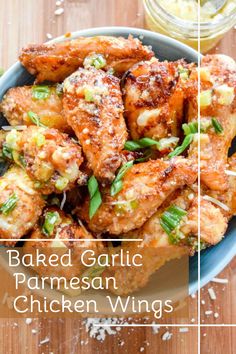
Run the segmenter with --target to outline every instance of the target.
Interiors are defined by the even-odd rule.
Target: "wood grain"
[[[24,320],[0,320],[0,354],[23,354],[27,353],[34,354],[67,354],[78,353],[83,354],[94,353],[128,353],[132,354],[141,352],[149,354],[157,353],[162,354],[197,354],[197,328],[189,328],[189,333],[180,333],[178,328],[168,329],[174,335],[170,341],[162,341],[161,336],[167,329],[161,328],[158,334],[154,334],[151,328],[144,328],[122,329],[116,336],[108,336],[103,344],[89,337],[81,320],[71,320],[67,319],[55,320],[36,320],[27,326]],[[143,6],[141,0],[65,0],[63,4],[64,12],[61,16],[55,16],[56,0],[0,0],[0,66],[6,69],[17,60],[19,49],[29,43],[40,43],[47,40],[46,34],[48,33],[55,37],[66,33],[85,28],[104,26],[118,26],[145,27]],[[218,276],[229,279],[229,285],[208,284],[201,292],[202,301],[206,303],[201,306],[201,324],[218,323],[235,323],[236,295],[236,277],[235,272],[236,262],[235,260]],[[224,353],[231,354],[236,353],[235,328],[210,328],[204,327],[201,331],[201,353],[220,354]],[[236,57],[236,30],[231,30],[220,43],[214,51]],[[211,285],[215,290],[218,300],[211,301],[207,290]],[[193,310],[193,318],[197,321],[196,304],[196,299],[190,299]],[[45,337],[49,337],[49,343],[39,344]],[[212,310],[212,314],[208,316],[204,315],[206,310]],[[218,318],[213,317],[215,313],[220,313]]]

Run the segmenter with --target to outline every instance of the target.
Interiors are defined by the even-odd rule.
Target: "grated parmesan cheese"
[[[225,170],[225,174],[228,175],[232,176],[236,176],[236,171]]]
[[[228,283],[228,279],[226,278],[214,278],[210,281],[217,283],[223,284],[227,284]]]
[[[209,295],[211,299],[212,300],[216,300],[216,296],[215,292],[213,288],[209,288],[208,291]]]
[[[166,331],[162,336],[162,340],[165,341],[170,340],[173,334],[168,331]]]
[[[217,205],[226,211],[230,211],[230,208],[225,204],[221,202],[214,198],[207,195],[204,195],[203,198],[204,200],[212,202],[212,203]]]

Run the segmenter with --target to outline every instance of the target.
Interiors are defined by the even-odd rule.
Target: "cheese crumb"
[[[215,292],[213,288],[209,288],[208,291],[209,295],[212,301],[213,299],[213,301],[216,300],[216,296]]]
[[[226,278],[214,278],[210,281],[217,283],[223,284],[227,284],[228,283],[228,279]]]
[[[57,8],[59,9],[55,10],[54,14],[57,16],[58,16],[64,13],[64,9],[62,8]]]
[[[26,318],[25,323],[28,325],[32,323],[32,318]]]
[[[183,328],[179,328],[179,332],[181,333],[185,333],[189,331],[190,330],[186,327],[187,328],[181,327]]]
[[[173,334],[168,331],[166,331],[162,336],[162,340],[165,341],[170,340]]]

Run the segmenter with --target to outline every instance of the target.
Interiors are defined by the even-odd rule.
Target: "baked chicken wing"
[[[125,113],[132,138],[137,139],[144,137],[149,137],[155,139],[165,138],[171,136],[179,137],[183,117],[184,99],[185,95],[184,90],[187,85],[189,72],[193,65],[188,64],[183,60],[172,62],[160,62],[155,58],[149,61],[138,63],[128,71],[125,79],[124,92],[124,97]]]
[[[11,167],[0,179],[0,238],[4,239],[9,239],[9,242],[4,241],[4,244],[13,246],[17,242],[10,239],[19,239],[27,234],[36,224],[42,212],[45,202],[40,193],[34,188],[34,184],[27,175],[24,170],[19,167]]]
[[[194,163],[190,160],[185,159],[181,157],[179,157],[166,161],[160,159],[158,160],[137,164],[130,168],[124,176],[122,190],[112,197],[108,188],[102,191],[102,204],[93,218],[89,221],[88,214],[89,200],[79,209],[79,214],[88,224],[89,228],[93,231],[103,233],[107,232],[117,235],[142,226],[147,219],[151,217],[170,194],[177,189],[186,184],[192,184],[197,177],[197,169]]]
[[[85,65],[93,62],[93,56],[96,54],[101,55],[103,64],[106,70],[112,69],[118,74],[123,73],[136,63],[142,60],[149,60],[154,54],[151,49],[143,45],[138,39],[134,39],[131,35],[127,39],[120,37],[98,36],[94,37],[82,37],[74,40],[70,40],[60,43],[36,45],[31,45],[22,50],[19,58],[21,62],[31,74],[36,75],[38,84],[46,80],[53,82],[58,82],[62,81],[83,65],[85,59],[87,58]],[[96,62],[93,64],[96,66]]]
[[[81,68],[64,81],[64,94],[63,101],[64,113],[67,119],[68,123],[73,129],[83,149],[83,151],[95,176],[102,181],[107,182],[114,180],[115,172],[122,162],[121,152],[127,137],[126,127],[123,115],[123,105],[119,83],[119,79],[102,71],[93,68],[89,69],[83,69]]]
[[[80,146],[67,135],[56,130],[42,127],[31,126],[21,132],[13,130],[6,135],[4,147],[12,159],[19,165],[23,167],[34,182],[35,187],[43,194],[49,194],[53,192],[57,193],[61,193],[72,188],[77,180],[82,176],[79,168],[83,160]]]
[[[0,109],[8,121],[12,126],[23,125],[29,126],[34,124],[30,118],[28,112],[32,112],[37,115],[41,123],[42,124],[50,128],[55,128],[61,131],[70,133],[71,129],[67,123],[62,111],[62,97],[61,93],[57,91],[56,87],[50,86],[44,86],[31,86],[15,87],[8,90],[3,99],[0,105]]]
[[[233,59],[222,55],[207,55],[202,60],[200,74],[201,85],[200,102],[201,126],[200,147],[201,153],[200,157],[201,175],[201,181],[209,188],[214,190],[225,191],[228,186],[228,179],[225,173],[225,168],[227,164],[228,152],[232,140],[236,134],[236,65]],[[189,102],[188,117],[189,121],[197,120],[197,99],[195,95]]]

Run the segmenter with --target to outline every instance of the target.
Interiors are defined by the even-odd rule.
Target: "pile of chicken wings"
[[[104,275],[115,274],[120,290],[110,289],[119,294],[130,293],[145,285],[150,275],[168,260],[188,254],[193,255],[198,248],[198,231],[201,238],[200,249],[219,243],[224,235],[230,218],[234,215],[236,208],[236,157],[227,153],[236,134],[236,65],[233,59],[222,55],[208,55],[203,58],[199,69],[195,63],[188,63],[183,59],[173,62],[158,60],[151,48],[143,45],[139,39],[103,36],[88,38],[80,38],[53,44],[31,45],[23,49],[19,57],[21,63],[35,78],[34,85],[9,88],[0,104],[0,110],[8,122],[0,132],[1,159],[5,166],[4,172],[0,178],[0,237],[6,246],[14,246],[21,238],[42,239],[42,242],[29,242],[35,246],[52,247],[57,243],[66,248],[76,248],[76,239],[85,239],[98,253],[107,250],[105,242],[88,242],[96,238],[119,238],[121,243],[108,246],[115,252],[121,245],[132,252],[133,242],[122,242],[123,239],[139,239],[144,252],[145,272],[112,267],[104,271]],[[200,189],[197,183],[200,169]],[[29,247],[27,240],[23,247]],[[198,215],[201,223],[198,228]],[[67,276],[72,277],[76,271]]]

